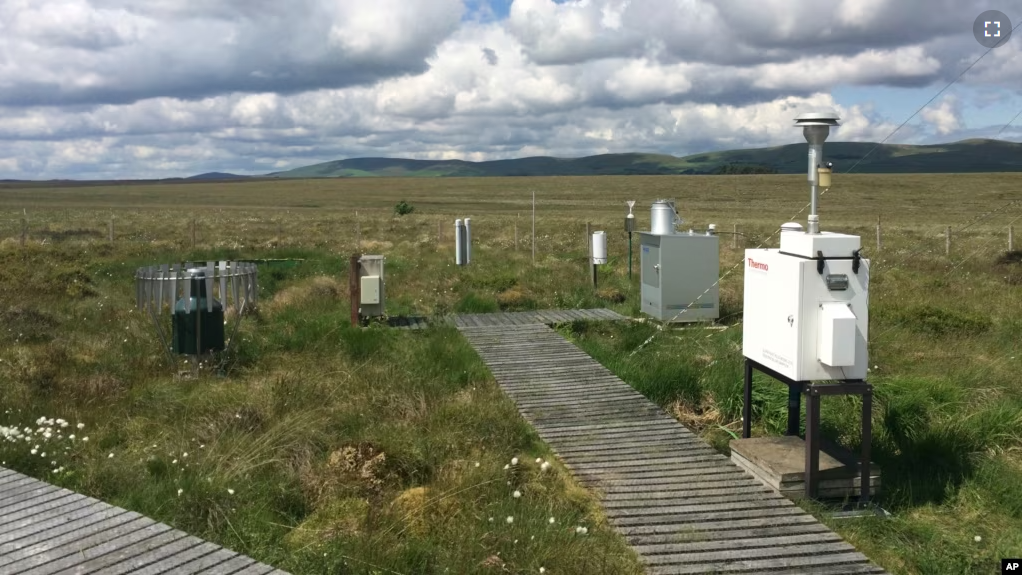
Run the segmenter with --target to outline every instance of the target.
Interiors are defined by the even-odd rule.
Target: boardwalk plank
[[[140,517],[111,526],[82,538],[75,538],[61,545],[38,552],[7,565],[2,568],[13,573],[28,571],[52,574],[69,566],[105,552],[111,544],[118,547],[127,543],[122,539],[126,537],[136,541],[163,531],[170,528],[144,517]]]
[[[89,505],[66,514],[44,517],[38,521],[16,529],[9,530],[0,535],[0,555],[20,548],[32,543],[38,539],[44,540],[53,537],[80,526],[85,526],[103,519],[124,512],[119,509],[112,508],[103,503],[97,501]]]
[[[165,545],[187,537],[185,533],[170,529],[150,538],[132,543],[99,556],[95,556],[75,565],[63,569],[56,574],[85,574],[103,571],[107,567],[129,559],[145,558],[152,555],[154,551]]]
[[[845,553],[839,554],[816,556],[794,556],[756,560],[735,559],[713,563],[691,564],[675,564],[659,565],[655,567],[655,573],[668,574],[714,574],[731,572],[745,574],[755,570],[772,570],[778,568],[805,568],[799,573],[814,574],[818,573],[814,566],[868,561],[861,553]]]
[[[243,556],[235,556],[235,557],[208,568],[205,571],[210,574],[230,574],[243,571],[247,567],[256,563],[253,559]]]
[[[238,554],[228,549],[220,548],[212,553],[179,566],[165,572],[167,574],[207,574],[209,568],[215,565],[238,556]]]
[[[164,558],[155,563],[142,566],[136,569],[126,572],[128,574],[163,574],[177,567],[213,553],[222,548],[209,542],[203,542],[187,548],[172,555]]]
[[[221,564],[232,571],[245,570],[254,566],[256,561],[184,533],[146,517],[8,470],[0,466],[1,477],[10,481],[0,487],[0,573],[38,573],[42,574],[87,573],[121,574],[139,569],[146,573],[192,565],[185,569],[186,573],[220,573],[212,569]],[[258,565],[260,573],[273,572],[273,567]],[[219,556],[200,562],[195,561],[213,553]]]
[[[194,536],[185,536],[153,550],[148,554],[142,557],[129,558],[118,563],[104,568],[104,572],[112,574],[127,574],[148,567],[157,567],[162,563],[178,565],[188,561],[191,557],[187,556],[187,552],[204,543],[204,541]]]
[[[52,558],[58,558],[60,554],[67,554],[76,550],[75,545],[88,537],[107,531],[132,522],[136,522],[143,518],[140,514],[121,511],[121,513],[108,516],[93,521],[75,530],[54,534],[48,538],[38,539],[34,538],[13,550],[5,552],[0,560],[0,571],[6,571],[8,565],[42,554],[53,552]]]
[[[539,311],[529,314],[499,314],[504,327],[464,328],[460,330],[485,362],[502,390],[513,400],[522,415],[583,485],[601,493],[605,513],[612,526],[626,538],[652,569],[668,571],[691,571],[693,567],[709,572],[843,566],[869,571],[877,568],[860,555],[842,539],[780,494],[762,485],[604,367],[549,328],[522,322],[552,322],[628,320],[619,314],[605,308],[589,310]],[[806,559],[826,555],[827,561],[808,565]],[[735,564],[736,559],[748,559],[752,564]]]
[[[730,538],[718,540],[704,540],[666,544],[644,545],[634,546],[635,550],[646,558],[651,563],[669,563],[676,562],[671,555],[676,554],[695,552],[711,552],[727,549],[736,550],[787,545],[806,545],[818,543],[829,543],[840,542],[841,538],[836,533],[829,532],[807,532],[789,535],[767,536],[757,533],[747,538]],[[666,556],[669,562],[658,562],[656,556]]]

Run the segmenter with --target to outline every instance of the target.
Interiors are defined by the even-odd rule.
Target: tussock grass
[[[31,455],[25,443],[0,442],[0,459],[9,467],[132,509],[295,573],[429,573],[636,572],[639,564],[606,524],[593,500],[557,463],[543,474],[533,460],[552,456],[500,392],[471,348],[451,327],[412,332],[348,326],[347,261],[352,252],[385,254],[388,313],[425,315],[544,308],[605,307],[638,316],[639,244],[635,237],[634,277],[628,280],[623,200],[639,199],[640,228],[649,200],[676,197],[687,226],[741,232],[735,246],[721,235],[721,321],[726,331],[665,331],[635,356],[629,355],[656,330],[649,324],[572,323],[560,329],[597,359],[725,452],[741,416],[742,250],[765,242],[807,202],[804,177],[791,176],[460,179],[364,179],[72,187],[2,185],[0,216],[0,424],[31,426],[40,415],[87,424],[74,440],[52,441],[60,457]],[[876,386],[874,455],[884,472],[883,504],[896,518],[835,523],[834,528],[893,573],[987,573],[1022,548],[1022,439],[1019,333],[1022,328],[1019,260],[1006,252],[1006,223],[1018,215],[1017,208],[981,217],[1017,197],[1018,174],[991,175],[844,175],[821,200],[823,229],[860,233],[871,261],[871,379]],[[179,380],[165,364],[148,318],[133,310],[133,271],[142,265],[190,259],[304,258],[294,266],[260,265],[261,308],[244,320],[225,375]],[[756,434],[780,434],[785,427],[786,389],[758,379],[753,406]],[[830,397],[823,404],[824,434],[852,449],[858,440],[857,401]],[[601,267],[597,294],[587,284],[585,221],[609,234],[610,263]],[[459,269],[453,265],[453,220],[473,218],[472,265]],[[531,191],[537,191],[536,262],[531,263]],[[884,249],[875,253],[873,224],[883,214]],[[416,206],[416,213],[395,218],[392,206],[403,198]],[[954,251],[945,257],[943,229],[953,225]],[[27,208],[29,231],[24,247],[19,241],[22,210]],[[115,216],[116,242],[105,239],[109,216]],[[197,222],[195,247],[188,231],[192,218]],[[521,464],[503,470],[515,455]]]

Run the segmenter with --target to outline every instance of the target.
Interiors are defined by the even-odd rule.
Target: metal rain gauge
[[[240,325],[241,317],[256,305],[258,298],[257,268],[254,263],[219,261],[196,264],[189,262],[140,267],[135,274],[137,307],[150,316],[169,361],[173,365],[175,355],[186,356],[193,361],[193,370],[197,368],[201,359],[209,357],[212,353],[228,351]],[[163,316],[165,309],[169,309],[172,317],[170,339],[165,331]],[[228,311],[234,315],[230,337],[225,339],[225,315]]]
[[[867,381],[867,348],[869,261],[861,256],[860,236],[820,231],[818,204],[820,188],[830,187],[830,165],[824,162],[823,145],[832,128],[839,125],[836,112],[814,112],[800,115],[796,121],[809,145],[808,161],[811,207],[806,229],[797,223],[782,224],[779,249],[749,249],[745,251],[743,354],[745,358],[745,401],[743,417],[743,439],[732,441],[733,459],[762,477],[779,476],[777,489],[783,493],[804,492],[808,498],[847,497],[857,492],[861,503],[866,504],[879,474],[870,463],[872,388]],[[819,434],[820,396],[833,394],[862,395],[862,453],[859,458],[836,448],[820,455]],[[752,373],[755,369],[789,386],[787,433],[784,438],[751,438]],[[802,394],[806,396],[805,441],[799,439]],[[804,466],[789,470],[791,462],[800,462],[804,451]],[[782,485],[791,477],[798,487]]]
[[[649,232],[640,232],[641,260],[640,267],[641,289],[641,312],[665,323],[683,323],[713,320],[719,317],[719,238],[715,233],[697,234],[691,230],[682,234],[676,233],[676,226],[681,222],[672,200],[658,200],[651,205],[651,224]]]

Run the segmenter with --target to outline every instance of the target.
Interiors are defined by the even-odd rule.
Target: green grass
[[[736,247],[721,237],[721,331],[656,332],[651,325],[576,323],[561,329],[594,357],[724,451],[741,415],[742,249],[777,242],[772,233],[808,202],[803,176],[713,177],[379,179],[87,186],[3,185],[0,209],[0,425],[32,426],[40,416],[86,423],[74,442],[52,439],[45,459],[29,450],[38,442],[0,443],[0,458],[8,467],[113,502],[292,572],[537,572],[636,572],[638,563],[603,521],[593,500],[562,468],[543,476],[532,462],[551,454],[518,416],[469,346],[449,328],[414,332],[348,327],[347,260],[354,251],[386,255],[388,312],[420,315],[524,309],[605,307],[637,316],[639,252],[628,280],[623,200],[637,199],[641,229],[651,199],[675,196],[687,225],[741,231]],[[870,378],[876,388],[873,455],[884,471],[882,505],[895,515],[888,520],[825,521],[890,572],[902,573],[992,573],[1000,559],[1022,550],[1022,392],[1018,333],[1022,330],[1022,258],[1004,253],[1006,226],[1020,215],[1017,176],[835,176],[835,187],[821,198],[823,229],[859,233],[871,258]],[[166,365],[149,320],[133,309],[133,271],[140,265],[209,258],[299,258],[295,266],[261,265],[261,308],[242,322],[240,341],[223,375],[179,380]],[[756,434],[780,434],[785,427],[785,389],[758,376],[753,406]],[[823,404],[824,434],[853,449],[858,441],[857,401],[829,397]],[[610,236],[611,262],[600,271],[600,292],[587,287],[585,222]],[[473,218],[473,263],[464,269],[453,265],[453,220]],[[536,263],[531,263],[531,191],[537,191]],[[877,255],[872,238],[878,213],[884,222],[884,250]],[[403,198],[416,207],[415,214],[395,218],[392,207]],[[943,227],[954,229],[952,256],[944,256]],[[502,468],[515,455],[524,463],[514,474]],[[27,216],[28,242],[20,246],[20,221]],[[593,528],[584,539],[573,533],[579,523]],[[105,240],[112,213],[117,240]],[[191,246],[190,220],[197,221],[197,244]]]

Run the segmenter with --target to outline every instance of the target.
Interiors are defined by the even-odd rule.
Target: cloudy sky
[[[791,120],[805,109],[834,107],[844,120],[832,140],[880,141],[986,50],[973,38],[972,23],[984,10],[999,9],[1016,23],[1022,20],[1022,4],[955,0],[0,0],[0,178],[161,178],[213,171],[258,174],[341,158],[375,156],[480,160],[541,155],[569,157],[610,152],[654,152],[682,155],[716,149],[769,146],[803,141]],[[992,52],[889,141],[904,143],[944,142],[973,137],[994,137],[1022,108],[1022,32]],[[1022,116],[999,137],[1022,141]]]

